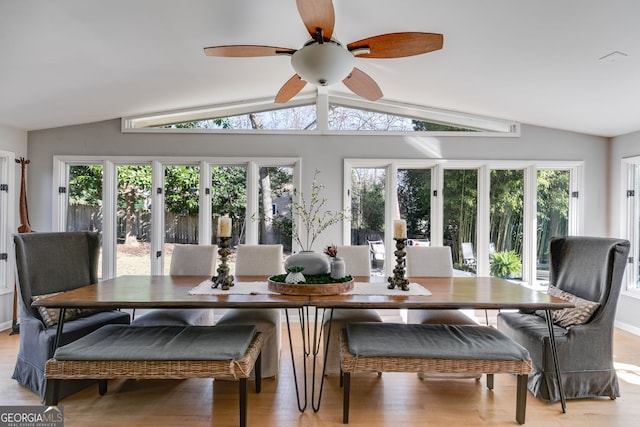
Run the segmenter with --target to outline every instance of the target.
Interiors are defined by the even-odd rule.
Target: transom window
[[[520,126],[515,122],[383,100],[374,102],[343,96],[320,94],[316,97],[308,96],[292,100],[283,107],[274,104],[272,98],[239,103],[215,105],[177,111],[162,112],[148,115],[122,118],[122,132],[282,132],[339,133],[363,132],[372,133],[424,133],[449,135],[459,133],[466,135],[499,136],[519,136]]]

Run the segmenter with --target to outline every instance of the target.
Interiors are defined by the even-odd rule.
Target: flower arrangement
[[[309,200],[305,197],[304,193],[300,192],[300,201],[291,201],[291,213],[300,218],[300,226],[299,228],[294,220],[292,227],[292,239],[305,251],[311,251],[314,243],[319,235],[330,226],[335,224],[347,218],[347,210],[335,211],[325,210],[324,207],[327,199],[319,195],[325,187],[317,182],[317,176],[320,172],[316,168],[311,188],[311,194]],[[301,231],[304,237],[304,245],[302,238]]]
[[[337,255],[337,247],[333,244],[326,247],[325,246],[324,253],[331,258],[335,258]]]

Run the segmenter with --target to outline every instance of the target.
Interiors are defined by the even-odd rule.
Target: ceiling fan
[[[258,45],[235,45],[204,47],[204,55],[222,57],[254,57],[284,55],[291,57],[292,66],[296,72],[281,88],[275,98],[275,103],[285,103],[301,91],[308,82],[321,86],[330,85],[341,81],[355,94],[371,101],[377,100],[383,96],[381,89],[369,75],[354,66],[356,58],[397,58],[422,54],[441,49],[443,45],[443,34],[416,32],[402,32],[379,35],[350,43],[345,46],[332,37],[334,31],[335,17],[332,0],[296,0],[298,11],[311,37],[301,49],[296,49]]]

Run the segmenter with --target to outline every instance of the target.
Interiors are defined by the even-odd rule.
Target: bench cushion
[[[477,325],[404,324],[368,322],[347,324],[346,330],[350,354],[360,357],[377,357],[381,356],[396,357],[410,357],[446,359],[530,360],[529,353],[525,348],[516,343],[494,328]]]
[[[53,358],[60,360],[143,360],[156,361],[179,360],[233,360],[241,358],[245,353],[256,332],[256,327],[251,325],[223,326],[156,326],[152,327],[117,325],[107,325],[88,335],[57,349]]]

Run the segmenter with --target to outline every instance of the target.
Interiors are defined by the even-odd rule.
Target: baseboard
[[[640,328],[636,326],[623,322],[619,321],[616,320],[614,324],[615,327],[638,336],[640,336]]]

